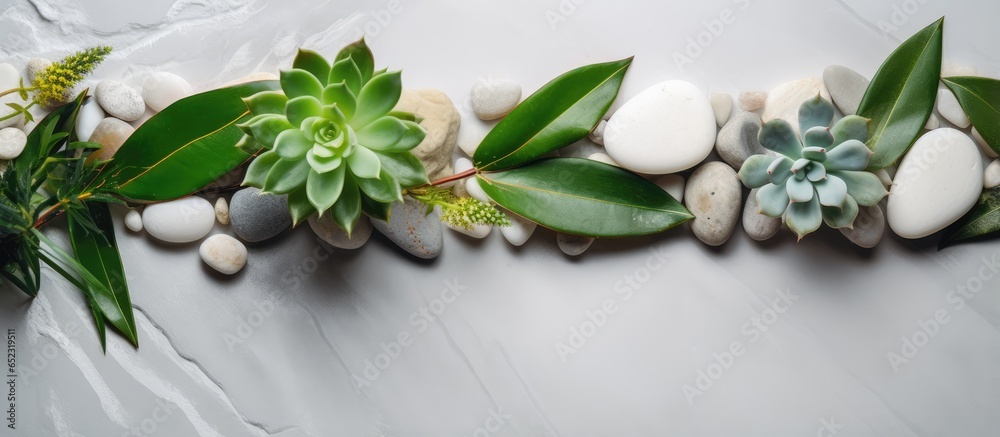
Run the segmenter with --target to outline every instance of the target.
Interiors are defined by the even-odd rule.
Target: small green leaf
[[[529,163],[553,151],[582,139],[593,129],[605,114],[617,96],[623,79],[631,62],[631,58],[620,61],[590,65],[575,69],[558,77],[530,96],[493,128],[474,153],[475,168],[485,171],[501,170]]]
[[[408,130],[408,126],[398,119],[390,116],[386,116],[378,119],[367,126],[357,131],[357,138],[360,144],[375,151],[383,151],[390,148],[400,140]]]
[[[833,135],[834,139],[831,147],[835,147],[849,140],[856,140],[863,143],[867,141],[869,133],[869,127],[871,120],[855,115],[848,115],[836,122],[831,129],[830,133]]]
[[[304,49],[299,49],[292,65],[294,69],[298,69],[307,71],[325,85],[330,73],[331,66],[324,57],[313,51]]]
[[[875,152],[868,165],[869,171],[887,167],[903,156],[916,140],[922,131],[933,110],[936,97],[941,68],[943,33],[943,18],[914,35],[894,51],[882,65],[872,80],[860,104],[858,115],[872,119],[872,130],[867,142],[868,147]]]
[[[346,158],[351,173],[360,178],[378,178],[381,168],[380,160],[375,152],[362,146],[357,146],[351,155]]]
[[[275,143],[279,135],[284,131],[294,129],[293,125],[282,115],[268,114],[264,114],[255,116],[245,123],[237,125],[247,134],[251,135],[256,142],[266,148],[270,149],[274,148]]]
[[[273,194],[288,194],[305,183],[310,172],[310,165],[305,159],[295,160],[283,159],[279,159],[272,167],[267,176],[262,191]]]
[[[302,96],[288,100],[285,108],[285,112],[288,123],[297,128],[301,126],[303,121],[310,117],[316,117],[321,115],[323,106],[320,100],[311,96]]]
[[[363,82],[368,82],[374,75],[374,56],[362,37],[361,39],[343,48],[338,54],[335,60],[339,61],[350,57],[358,67],[362,77]]]
[[[253,115],[271,114],[284,115],[285,108],[288,98],[282,91],[263,91],[243,99],[246,105]]]
[[[658,233],[694,218],[683,206],[658,186],[637,175],[613,166],[585,159],[547,159],[506,171],[478,174],[478,181],[483,190],[500,205],[521,216],[555,230],[571,234],[596,237],[618,237]]]
[[[350,235],[353,231],[355,225],[360,217],[361,209],[361,193],[353,177],[345,177],[341,196],[331,209],[334,220],[340,226]]]
[[[429,183],[425,168],[422,163],[416,156],[409,152],[391,153],[380,153],[376,152],[380,160],[382,167],[395,176],[399,183],[404,188],[411,188]]]
[[[353,92],[343,83],[329,84],[324,90],[323,97],[323,103],[326,105],[336,105],[347,119],[351,119],[356,111],[357,101]]]
[[[130,299],[127,279],[116,242],[113,223],[108,206],[102,203],[89,203],[87,209],[94,224],[100,229],[100,234],[86,228],[72,215],[68,216],[71,243],[77,258],[84,267],[99,280],[110,293],[104,296],[100,289],[91,289],[91,293],[98,294],[91,300],[100,310],[101,317],[95,316],[95,322],[100,329],[105,321],[109,322],[138,347],[137,331]]]
[[[321,99],[324,86],[321,81],[305,70],[295,69],[290,70],[284,70],[280,71],[280,81],[281,87],[285,95],[290,99],[303,96],[310,96]]]
[[[289,129],[280,133],[275,143],[274,151],[283,159],[290,160],[299,160],[303,158],[309,150],[313,147],[315,143],[304,136],[301,131],[294,129]]]
[[[354,177],[355,181],[362,192],[374,200],[381,202],[403,201],[402,194],[400,185],[396,178],[385,169],[382,170],[377,178],[368,178]]]
[[[330,72],[328,84],[341,84],[346,86],[354,95],[358,95],[361,90],[364,83],[361,72],[358,67],[352,59],[346,58],[335,62]]]
[[[324,173],[310,172],[307,181],[307,196],[310,202],[315,208],[317,212],[321,215],[327,211],[339,198],[343,188],[346,170],[344,166],[341,166],[331,171]]]
[[[402,91],[400,71],[378,75],[364,85],[357,97],[357,108],[354,116],[349,124],[356,129],[360,129],[391,111],[398,102]]]
[[[982,77],[952,77],[942,79],[959,101],[963,109],[977,130],[992,150],[1000,153],[1000,80]]]
[[[984,190],[974,207],[961,219],[945,231],[943,238],[939,245],[940,249],[965,241],[987,236],[995,235],[1000,229],[1000,187]]]
[[[243,183],[246,186],[253,186],[259,188],[263,188],[267,175],[280,157],[275,151],[268,151],[257,157],[248,167]]]

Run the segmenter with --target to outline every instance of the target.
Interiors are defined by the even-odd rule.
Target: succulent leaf
[[[299,49],[297,54],[293,61],[292,68],[308,71],[324,85],[327,83],[331,67],[324,57],[313,51],[305,49]]]
[[[285,160],[299,160],[305,157],[306,153],[312,148],[314,143],[303,135],[299,130],[293,129],[288,129],[280,133],[275,143],[274,150],[278,156]]]
[[[827,178],[813,183],[813,185],[819,198],[821,205],[831,207],[841,207],[844,203],[847,193],[847,185],[843,180],[835,176],[831,176]]]
[[[308,118],[321,116],[322,104],[319,99],[311,96],[301,96],[287,101],[285,109],[285,113],[288,123],[294,126],[299,126]]]
[[[419,146],[426,136],[426,130],[417,123],[409,121],[402,121],[407,126],[407,130],[399,141],[391,146],[383,150],[383,152],[396,152],[409,151],[418,146]]]
[[[299,188],[288,194],[288,203],[290,215],[292,216],[293,226],[298,226],[301,222],[306,220],[310,216],[317,212],[307,197],[307,186],[300,186]]]
[[[780,156],[772,161],[767,170],[771,184],[783,185],[793,174],[791,169],[795,162],[785,156]]]
[[[283,115],[266,114],[253,117],[245,124],[238,125],[246,134],[251,136],[264,147],[269,149],[273,148],[278,137],[281,133],[294,128]]]
[[[814,163],[806,172],[806,178],[810,181],[815,182],[823,180],[827,177],[826,167],[818,163]]]
[[[827,161],[823,164],[830,170],[847,170],[856,171],[863,170],[867,167],[869,159],[874,153],[863,143],[856,140],[848,140],[848,141],[827,152]]]
[[[366,147],[375,151],[384,151],[400,141],[408,130],[408,126],[398,119],[391,116],[386,116],[377,120],[357,131],[358,141]]]
[[[248,108],[253,115],[258,116],[264,114],[271,114],[284,115],[285,106],[288,99],[282,91],[262,91],[243,99]]]
[[[746,160],[738,173],[738,176],[744,185],[752,189],[761,187],[770,183],[770,175],[767,171],[774,160],[773,157],[762,155],[752,155]]]
[[[331,69],[328,84],[344,84],[350,91],[356,95],[360,92],[364,83],[361,72],[352,58],[345,58],[334,63]]]
[[[770,217],[777,218],[782,217],[790,202],[790,199],[787,193],[784,185],[769,184],[760,188],[757,193],[757,199],[760,213]]]
[[[795,202],[790,204],[784,215],[785,221],[789,228],[796,233],[799,240],[804,236],[819,229],[824,220],[818,198],[814,197],[810,200],[805,202]]]
[[[243,185],[256,187],[262,189],[268,173],[276,162],[281,158],[273,151],[268,151],[258,156],[248,167],[244,178]]]
[[[846,196],[845,201],[842,207],[823,206],[822,211],[824,222],[830,227],[835,229],[846,228],[853,228],[853,224],[859,212],[859,207],[856,201],[851,196]]]
[[[401,95],[401,77],[399,71],[377,75],[363,87],[358,95],[358,101],[356,113],[349,124],[356,129],[362,128],[373,121],[385,115],[395,107]]]
[[[324,105],[336,105],[348,120],[352,118],[356,109],[357,101],[354,93],[343,83],[331,84],[324,88],[322,101]]]
[[[828,127],[818,126],[810,129],[804,133],[804,141],[805,149],[828,149],[833,145],[834,139],[833,135]]]
[[[353,177],[349,177],[345,175],[341,196],[331,209],[334,221],[343,228],[348,235],[352,233],[361,213],[361,196],[360,191]]]
[[[848,188],[847,192],[860,206],[871,206],[876,204],[880,201],[888,194],[880,179],[872,173],[865,171],[831,171],[830,174],[844,180]]]
[[[394,175],[402,188],[410,188],[429,183],[427,175],[422,163],[416,156],[409,152],[400,152],[398,153],[377,153],[383,168],[391,174]]]
[[[383,169],[377,178],[364,178],[356,177],[355,181],[362,192],[374,200],[385,203],[389,203],[395,201],[403,201],[400,184],[393,176]]]
[[[346,170],[342,165],[334,170],[324,173],[318,173],[314,171],[309,173],[306,186],[306,193],[309,201],[320,215],[324,213],[334,205],[340,196],[343,189]]]
[[[802,158],[795,161],[791,168],[791,172],[800,180],[804,178],[805,174],[804,170],[806,170],[812,165],[813,161],[805,158]]]
[[[298,69],[284,70],[280,71],[280,84],[285,95],[290,99],[303,96],[310,96],[318,98],[322,97],[323,86],[319,80],[310,73],[304,70]]]
[[[308,162],[304,160],[279,159],[272,167],[268,173],[262,191],[267,193],[278,194],[287,194],[293,191],[306,182],[310,169]]]
[[[803,150],[803,157],[809,160],[814,162],[821,163],[826,160],[826,148],[822,147],[804,147]]]
[[[352,58],[362,75],[363,83],[368,81],[374,76],[374,57],[372,52],[365,42],[363,37],[361,39],[343,48],[338,54],[335,59],[338,61],[349,57]]]
[[[792,203],[805,202],[810,200],[814,197],[814,188],[812,183],[808,180],[795,178],[791,178],[785,183],[788,196]]]
[[[857,115],[849,115],[840,120],[830,129],[834,137],[832,148],[849,140],[856,140],[865,143],[869,135],[869,127],[871,120]]]
[[[381,170],[381,164],[376,153],[364,147],[357,147],[346,159],[351,172],[356,176],[360,178],[378,178]]]
[[[831,102],[821,97],[818,93],[815,98],[808,100],[801,105],[798,112],[798,117],[800,130],[803,134],[815,127],[819,127],[828,128],[833,120],[834,112],[834,108]]]
[[[758,136],[759,140],[764,147],[780,154],[793,160],[801,158],[802,145],[797,135],[791,125],[786,121],[779,119],[769,121],[762,126]]]

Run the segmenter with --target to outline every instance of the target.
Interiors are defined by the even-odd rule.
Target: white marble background
[[[631,436],[635,435],[848,436],[1000,435],[1000,293],[1000,246],[990,241],[935,252],[935,240],[905,241],[889,237],[873,252],[854,248],[836,232],[820,232],[797,244],[788,235],[760,245],[739,232],[721,249],[708,249],[681,227],[657,237],[598,242],[579,260],[561,255],[552,232],[540,230],[524,248],[511,248],[497,232],[483,242],[448,233],[444,254],[432,263],[417,262],[378,237],[357,253],[327,252],[305,227],[251,249],[249,266],[235,278],[221,278],[202,265],[195,246],[167,247],[126,231],[119,232],[142,344],[138,351],[113,334],[103,355],[80,293],[50,272],[34,302],[12,289],[0,289],[0,329],[16,328],[19,342],[18,431],[1,428],[0,436],[266,436]],[[709,0],[703,1],[483,0],[175,0],[0,0],[0,61],[21,65],[31,56],[57,58],[85,46],[110,43],[117,50],[94,77],[122,79],[137,86],[147,71],[175,71],[203,90],[248,73],[287,66],[299,45],[330,54],[364,31],[380,65],[403,69],[406,86],[443,88],[464,110],[474,80],[492,75],[517,79],[529,92],[561,72],[583,64],[637,55],[619,102],[654,83],[675,78],[690,80],[707,92],[767,89],[789,80],[819,75],[829,63],[844,64],[870,76],[900,40],[946,14],[946,63],[976,65],[985,74],[997,76],[1000,3],[978,0]],[[727,9],[737,18],[683,67],[673,58]],[[893,366],[889,352],[908,359]],[[921,344],[908,350],[903,339]]]

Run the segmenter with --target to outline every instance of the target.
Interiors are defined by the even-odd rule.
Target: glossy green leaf
[[[379,202],[389,203],[403,200],[400,184],[393,175],[383,168],[377,178],[367,178],[355,177],[354,179],[363,194]]]
[[[939,249],[944,248],[965,241],[996,234],[1000,229],[1000,187],[984,190],[974,207],[960,220],[945,231],[943,238],[939,245]]]
[[[249,160],[252,155],[234,146],[243,138],[243,131],[236,125],[250,119],[251,115],[242,99],[258,92],[277,89],[278,84],[275,80],[249,83],[195,95],[176,102],[144,123],[122,146],[109,164],[104,166],[88,190],[115,195],[131,201],[146,202],[171,200],[188,195],[204,187]]]
[[[972,123],[991,149],[1000,153],[1000,80],[982,77],[951,77],[942,79],[956,97]]]
[[[325,85],[330,73],[331,66],[324,57],[313,51],[304,49],[299,49],[292,65],[293,68],[307,71]]]
[[[100,230],[100,234],[87,229],[70,214],[69,219],[70,238],[75,255],[82,265],[103,284],[109,294],[94,296],[93,302],[100,310],[101,317],[94,316],[99,327],[104,321],[108,322],[127,337],[133,344],[137,345],[137,333],[127,280],[115,238],[113,222],[107,203],[88,203],[90,217]],[[102,294],[101,290],[92,290],[91,293]]]
[[[877,170],[893,164],[910,148],[922,131],[933,110],[941,69],[943,30],[943,18],[919,32],[897,48],[882,65],[872,80],[860,104],[858,115],[871,119],[871,131],[866,145],[875,152],[868,164],[868,170]]]
[[[555,150],[573,143],[585,137],[603,117],[617,96],[623,79],[631,62],[631,58],[620,61],[590,65],[575,69],[558,77],[530,96],[493,128],[474,153],[475,167],[483,171],[492,171],[510,168],[529,163]]]
[[[658,186],[637,175],[613,166],[585,159],[546,159],[522,167],[499,172],[481,173],[477,176],[480,186],[498,204],[523,217],[555,230],[571,234],[596,237],[617,237],[658,233],[694,218],[683,206]]]

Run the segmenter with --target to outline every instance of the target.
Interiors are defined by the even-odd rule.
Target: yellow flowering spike
[[[64,101],[69,96],[76,84],[94,69],[111,52],[112,48],[108,46],[99,46],[75,53],[51,65],[37,76],[33,84],[34,92],[34,102],[41,104],[53,104]]]

